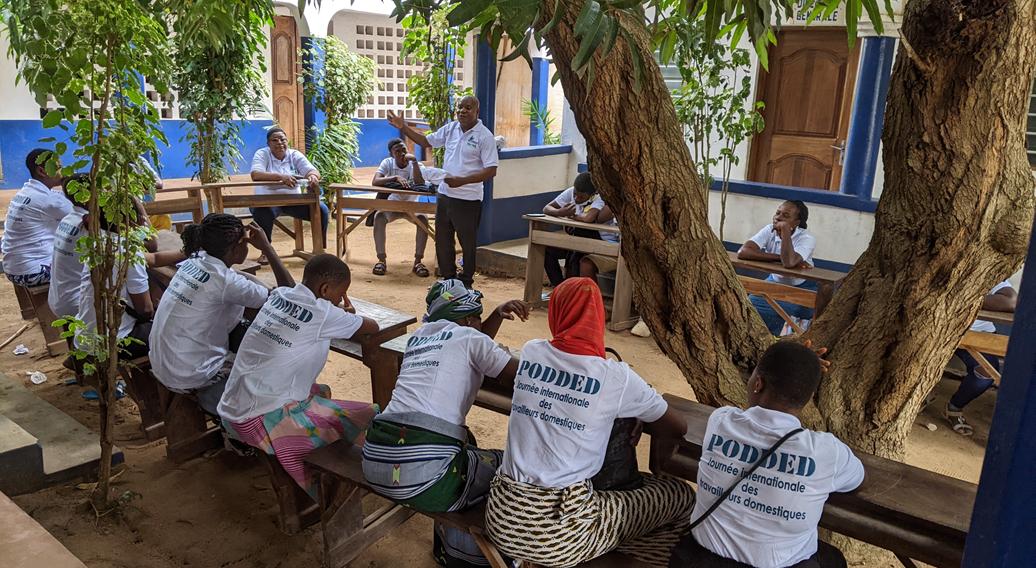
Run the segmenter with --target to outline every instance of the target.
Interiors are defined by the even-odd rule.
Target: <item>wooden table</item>
[[[868,472],[868,481],[859,489],[851,493],[831,494],[825,506],[820,526],[891,551],[907,566],[914,568],[918,566],[909,559],[919,560],[940,568],[960,567],[978,485],[868,454],[857,453]],[[697,479],[697,470],[707,423],[713,408],[672,395],[663,395],[669,406],[687,419],[688,433],[684,438],[676,440],[651,437],[651,470],[656,473],[664,472],[693,481]],[[677,454],[670,454],[675,443]]]
[[[182,249],[182,242],[180,234],[173,231],[165,230],[157,231],[158,251],[177,251]],[[149,272],[157,276],[164,286],[168,286],[179,268],[175,265],[154,268],[148,268]],[[261,267],[255,260],[247,260],[243,263],[235,265],[232,268],[238,272],[251,275],[255,275]]]
[[[436,211],[436,203],[413,201],[397,201],[385,199],[371,199],[367,197],[357,197],[346,195],[347,191],[371,192],[383,194],[433,196],[433,194],[374,186],[338,184],[333,184],[329,187],[335,190],[337,207],[336,215],[336,254],[341,258],[347,258],[348,250],[347,244],[348,234],[363,224],[368,217],[379,211],[404,213],[419,227],[429,235],[434,243],[435,237],[434,230],[420,222],[415,215],[423,214],[433,218]],[[352,223],[347,223],[345,210],[363,211],[360,217]]]
[[[240,207],[245,208],[302,206],[308,206],[310,210],[310,221],[313,247],[310,251],[305,250],[305,238],[303,232],[303,220],[294,219],[294,231],[288,228],[275,219],[275,224],[296,240],[293,255],[307,260],[324,252],[324,237],[320,213],[321,194],[306,191],[295,194],[286,193],[237,195],[225,194],[229,189],[261,186],[282,186],[282,182],[264,181],[244,181],[240,182],[224,182],[204,185],[205,189],[211,189],[210,211],[221,213],[230,208]],[[303,179],[300,184],[308,183]]]
[[[201,190],[205,189],[205,185],[192,185],[183,187],[171,188],[166,188],[155,190],[157,199],[143,203],[144,208],[148,215],[157,215],[183,213],[190,213],[194,223],[200,223],[205,215]],[[175,192],[186,192],[188,196],[179,198],[158,200],[158,196]]]
[[[738,259],[736,252],[728,251],[731,263],[736,267],[783,276],[808,280],[818,282],[818,289],[816,293],[816,302],[814,308],[815,312],[814,317],[819,317],[831,300],[836,286],[841,283],[847,275],[846,273],[817,268],[807,269],[788,269],[778,262],[764,262]]]
[[[523,219],[530,221],[525,294],[524,299],[531,307],[540,307],[548,303],[542,298],[545,251],[548,246],[573,251],[615,257],[618,261],[612,305],[612,312],[607,327],[611,331],[619,331],[631,328],[639,321],[632,317],[632,280],[621,252],[620,244],[606,241],[570,235],[563,231],[550,231],[552,225],[597,231],[620,233],[618,226],[581,222],[570,219],[543,215],[524,215]]]
[[[417,318],[408,314],[356,298],[350,297],[357,314],[377,321],[380,328],[378,332],[365,337],[361,342],[350,339],[335,339],[331,341],[331,351],[360,360],[371,370],[373,400],[380,405],[382,410],[386,407],[400,369],[392,356],[379,347],[382,343],[405,334],[409,325],[417,322]]]
[[[979,311],[978,315],[976,319],[983,320],[1006,325],[1013,325],[1013,320],[1014,312],[1005,312],[989,310],[983,310],[985,309]]]

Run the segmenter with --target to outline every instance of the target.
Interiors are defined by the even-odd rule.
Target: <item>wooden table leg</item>
[[[534,222],[530,222],[529,241],[527,257],[527,262],[525,292],[524,300],[530,307],[534,307],[543,305],[542,294],[543,286],[545,251],[545,245],[541,245],[533,244],[532,237],[534,232],[539,229],[539,223]]]
[[[814,319],[818,318],[829,303],[833,297],[834,291],[834,283],[830,282],[821,282],[818,284],[817,297],[816,295]]]
[[[312,251],[314,255],[321,254],[325,251],[320,201],[318,199],[316,203],[310,205],[311,231],[312,231],[313,245]]]
[[[636,324],[631,321],[632,293],[633,283],[624,258],[620,254],[616,271],[615,287],[613,298],[611,319],[607,327],[613,331],[625,330]]]
[[[391,399],[391,395],[399,375],[401,364],[401,359],[381,348],[381,344],[405,333],[406,329],[400,329],[397,333],[381,335],[367,339],[362,343],[363,363],[370,369],[373,401],[378,404],[382,412],[386,408]]]
[[[345,245],[346,241],[346,236],[344,232],[345,226],[345,217],[341,203],[343,195],[343,189],[339,188],[336,191],[336,209],[335,213],[336,229],[336,255],[340,258],[346,258],[347,250]]]

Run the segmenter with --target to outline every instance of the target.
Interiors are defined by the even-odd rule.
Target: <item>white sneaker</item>
[[[650,337],[651,333],[647,325],[646,325],[641,318],[636,325],[631,329],[631,334],[640,337]]]

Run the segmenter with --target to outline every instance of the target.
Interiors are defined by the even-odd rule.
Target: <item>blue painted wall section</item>
[[[1036,317],[1036,274],[1029,273],[1036,265],[1036,231],[1030,239],[1028,254],[1019,291],[1018,304],[992,423],[962,566],[966,568],[991,568],[1032,566],[1036,555],[1036,541],[1031,533],[1036,524],[1036,401]]]
[[[478,35],[477,42],[475,88],[475,95],[480,104],[479,118],[485,127],[493,132],[495,125],[496,78],[496,55],[487,41]],[[478,233],[477,244],[481,246],[496,242],[492,239],[495,216],[499,208],[493,199],[493,179],[484,182],[483,211]]]
[[[538,58],[533,58],[531,94],[530,100],[534,103],[541,106],[547,106],[550,74],[549,71],[549,61],[545,58]],[[546,132],[542,128],[538,128],[530,117],[530,146],[538,146],[544,144],[545,136]]]
[[[859,67],[856,92],[848,136],[842,182],[840,193],[856,196],[860,201],[871,202],[878,161],[881,157],[879,149],[896,39],[889,37],[868,37],[862,39],[862,49]]]

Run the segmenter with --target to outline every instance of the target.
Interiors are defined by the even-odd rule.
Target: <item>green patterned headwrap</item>
[[[436,282],[430,289],[426,298],[427,312],[422,321],[431,322],[442,320],[456,321],[466,317],[479,316],[483,313],[483,307],[481,301],[483,296],[481,292],[467,289],[462,282],[456,279],[449,279]]]

